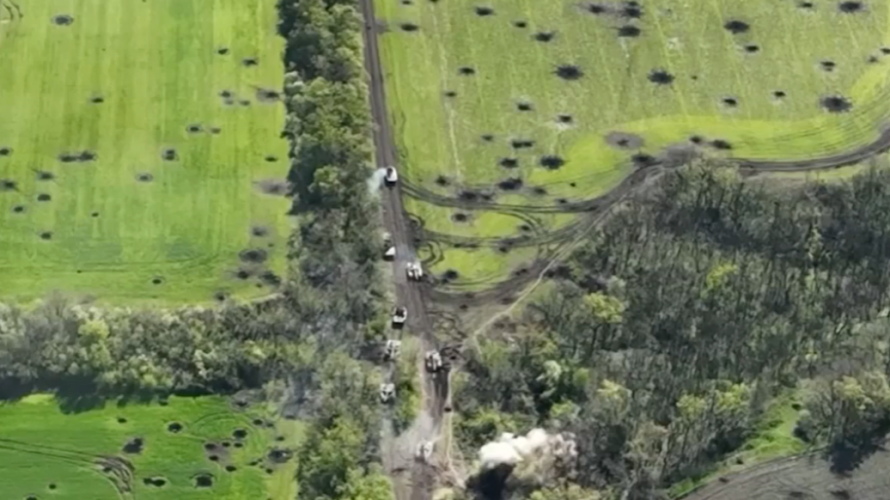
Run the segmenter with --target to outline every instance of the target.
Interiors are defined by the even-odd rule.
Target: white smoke
[[[480,465],[483,470],[491,469],[501,465],[514,465],[531,458],[547,455],[572,455],[576,454],[574,440],[559,434],[552,435],[539,428],[535,428],[523,436],[517,436],[511,433],[504,433],[495,441],[487,443],[480,448],[479,453]]]
[[[378,193],[383,182],[385,174],[385,168],[379,168],[374,171],[367,181],[368,192],[372,196],[376,196]]]

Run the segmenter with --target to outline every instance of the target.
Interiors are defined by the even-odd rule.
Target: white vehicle
[[[423,271],[421,266],[419,262],[413,262],[406,265],[406,270],[408,278],[412,280],[418,281],[423,278]]]
[[[419,444],[416,451],[416,458],[425,462],[428,462],[432,456],[433,449],[434,445],[432,441],[426,441]]]
[[[396,250],[395,246],[389,246],[385,252],[384,255],[384,259],[389,260],[394,260],[396,255]]]
[[[400,355],[401,341],[397,340],[387,340],[384,353],[386,359],[389,360],[395,359]]]
[[[424,362],[425,360],[425,368],[430,372],[436,372],[442,368],[442,360],[441,356],[439,352],[435,350],[426,352]]]
[[[407,309],[403,307],[397,307],[393,309],[392,319],[392,323],[396,325],[404,325],[407,319]]]
[[[394,166],[389,166],[385,168],[384,178],[385,182],[390,185],[395,184],[398,180],[398,175],[396,170]]]
[[[380,385],[380,392],[379,392],[381,403],[389,403],[394,399],[395,395],[395,385],[392,383],[384,383]]]

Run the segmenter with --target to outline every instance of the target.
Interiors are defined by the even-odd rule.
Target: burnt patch
[[[617,131],[612,131],[605,135],[604,140],[611,146],[621,149],[640,149],[644,144],[644,140],[640,135]]]
[[[526,139],[512,139],[510,142],[511,147],[515,149],[526,149],[534,147],[534,141]]]
[[[848,112],[852,107],[852,102],[844,96],[838,95],[823,97],[820,101],[821,107],[826,111],[832,113],[837,113]]]
[[[247,249],[239,253],[239,258],[242,262],[259,264],[265,262],[268,258],[267,252],[263,249]]]
[[[519,178],[508,178],[498,182],[497,187],[502,190],[507,191],[514,191],[520,189],[523,185],[523,181]]]
[[[199,124],[189,124],[186,128],[187,133],[191,134],[195,134],[199,133],[203,131],[203,127]]]
[[[494,9],[488,6],[475,6],[474,10],[477,16],[484,17],[494,15],[495,12]]]
[[[648,78],[649,81],[658,85],[669,85],[674,81],[675,77],[664,69],[655,69],[649,72]]]
[[[548,43],[554,39],[557,33],[553,32],[539,32],[533,35],[533,39],[539,42]]]
[[[52,196],[50,194],[46,193],[41,193],[37,195],[36,200],[39,202],[48,202],[52,200]]]
[[[522,29],[526,28],[528,25],[527,21],[517,20],[512,23],[514,27]]]
[[[162,487],[167,484],[167,480],[162,477],[148,477],[143,479],[143,483],[147,486],[156,487]]]
[[[580,79],[585,75],[579,66],[568,64],[558,66],[554,73],[555,75],[564,80],[571,81],[575,81]]]
[[[35,172],[36,176],[37,181],[49,181],[54,180],[55,176],[52,172],[39,170]]]
[[[200,474],[193,477],[193,483],[196,488],[209,488],[213,486],[214,478],[212,475],[204,473],[205,474]]]
[[[716,139],[711,141],[711,145],[714,149],[721,150],[732,150],[733,148],[732,144],[726,140],[720,139]]]
[[[820,66],[824,71],[829,72],[833,72],[836,68],[836,64],[834,61],[828,60],[822,60],[824,61],[820,61]]]
[[[463,223],[469,220],[469,215],[465,213],[459,212],[455,212],[457,213],[452,214],[451,219],[454,222]]]
[[[244,67],[254,67],[258,65],[260,60],[256,57],[249,57],[248,58],[244,58],[241,62]]]
[[[539,164],[543,167],[549,170],[556,170],[562,167],[565,163],[564,159],[559,156],[555,155],[544,155],[539,160]]]
[[[730,20],[723,25],[724,29],[735,35],[746,33],[750,30],[750,25],[744,21],[738,20]]]
[[[419,26],[413,23],[407,22],[399,25],[402,31],[409,32],[415,32],[419,30]]]
[[[838,4],[838,10],[843,13],[847,14],[851,14],[861,12],[865,10],[865,6],[862,2],[858,1],[851,1],[843,1]]]
[[[257,102],[270,103],[278,102],[281,98],[281,93],[276,90],[264,88],[260,88],[256,90],[255,96],[256,95]]]
[[[617,28],[617,33],[618,37],[627,38],[635,38],[641,35],[642,31],[639,27],[632,25],[625,25]]]
[[[137,454],[141,453],[144,447],[144,439],[140,437],[137,437],[130,440],[125,443],[122,449],[123,452],[129,454]]]
[[[521,101],[516,104],[516,106],[517,110],[522,111],[532,111],[533,109],[533,105],[529,102],[525,101]]]
[[[464,76],[470,76],[475,75],[476,71],[473,67],[467,66],[463,66],[458,69],[458,74]]]
[[[727,107],[734,108],[738,106],[738,101],[736,98],[732,97],[726,97],[721,100],[721,101],[723,105]]]
[[[69,26],[74,23],[74,19],[72,16],[65,14],[61,14],[53,17],[52,20],[53,24],[60,26]]]
[[[176,150],[172,148],[165,148],[161,153],[161,159],[165,161],[175,161],[179,158]]]
[[[47,241],[52,239],[53,235],[53,233],[49,231],[45,231],[38,234],[41,240],[43,240]]]
[[[146,183],[154,181],[153,180],[153,175],[149,173],[139,173],[136,178],[138,182]]]
[[[450,180],[446,177],[442,175],[438,175],[434,181],[435,184],[441,187],[446,187],[450,185]]]
[[[510,157],[506,157],[500,159],[498,163],[501,167],[512,169],[518,167],[518,159]]]

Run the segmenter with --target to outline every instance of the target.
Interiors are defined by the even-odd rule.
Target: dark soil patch
[[[486,6],[476,6],[474,9],[476,14],[479,16],[483,17],[490,16],[494,14],[494,9],[490,7]]]
[[[644,144],[644,140],[640,135],[617,131],[607,133],[604,137],[608,145],[621,149],[640,149]]]
[[[711,142],[711,146],[716,149],[721,150],[732,150],[733,148],[732,144],[725,140],[721,139],[716,139]]]
[[[446,281],[451,281],[455,280],[459,278],[459,274],[456,270],[452,269],[447,269],[443,274],[442,279]]]
[[[36,170],[36,177],[38,181],[48,181],[52,180],[56,177],[55,176],[52,172],[46,171],[42,171],[38,170],[37,172]]]
[[[547,43],[551,41],[555,38],[556,34],[555,32],[539,32],[532,36],[536,41],[540,42]]]
[[[167,480],[162,477],[151,477],[149,478],[144,478],[143,483],[147,486],[158,487],[162,487],[167,484]]]
[[[263,249],[249,249],[243,251],[239,253],[239,259],[244,262],[253,263],[262,263],[267,260],[268,256],[267,252]]]
[[[730,107],[737,107],[738,105],[738,100],[735,98],[731,97],[727,97],[722,99],[722,102],[725,106]]]
[[[151,282],[154,285],[159,285],[163,284],[163,280],[164,281],[162,277],[156,277],[152,279]]]
[[[531,103],[527,102],[520,102],[516,104],[516,106],[519,111],[531,111],[533,110],[533,106]]]
[[[827,72],[832,72],[836,68],[836,64],[834,61],[826,60],[820,62],[820,65],[823,70]]]
[[[556,155],[546,155],[541,157],[539,161],[540,165],[549,170],[556,170],[565,164],[564,159]]]
[[[650,154],[643,153],[640,153],[632,155],[631,159],[635,167],[640,168],[644,168],[653,166],[659,163],[658,159]]]
[[[497,183],[498,188],[502,190],[509,191],[514,191],[520,189],[523,185],[523,181],[518,178],[509,178],[501,181]]]
[[[484,134],[480,136],[481,139],[486,142],[491,142],[493,141],[495,136],[492,134]]]
[[[760,51],[760,49],[759,45],[753,44],[748,44],[744,46],[744,48],[745,52],[750,53],[756,53]]]
[[[193,478],[195,488],[209,488],[213,486],[214,479],[212,475],[208,474],[199,474]]]
[[[200,124],[191,124],[186,127],[186,131],[191,134],[196,134],[202,132],[203,128]]]
[[[506,157],[508,158],[503,158],[499,161],[499,165],[502,167],[507,168],[511,168],[510,169],[518,167],[518,159],[514,158],[512,158]]]
[[[13,180],[7,179],[2,179],[0,182],[0,192],[7,191],[17,191],[18,189],[17,182]]]
[[[520,21],[522,20],[518,21],[514,21],[512,26],[522,29],[527,28],[528,24],[526,21]]]
[[[27,209],[23,206],[21,205],[17,205],[12,207],[12,212],[15,213],[24,213],[26,210]]]
[[[831,113],[835,113],[848,112],[852,107],[852,102],[845,97],[838,95],[821,98],[820,103],[822,108]]]
[[[105,102],[104,97],[100,96],[93,96],[90,100],[91,103],[96,104],[101,104]]]
[[[635,19],[639,19],[643,16],[643,12],[642,7],[638,2],[634,1],[629,1],[621,8],[620,13],[622,17],[630,18]]]
[[[631,25],[626,25],[618,28],[617,32],[619,37],[627,37],[632,38],[639,37],[642,31],[639,27]]]
[[[845,1],[838,4],[838,10],[843,13],[851,14],[863,11],[865,7],[863,3],[858,1]]]
[[[220,55],[226,55],[229,53],[229,49],[226,47],[221,47],[217,49],[217,54]]]
[[[653,83],[660,85],[669,85],[674,81],[675,77],[671,74],[665,70],[661,69],[655,69],[650,72],[648,76],[648,80]]]
[[[168,424],[167,428],[168,432],[175,433],[177,433],[183,430],[183,426],[181,423],[175,422],[171,422],[173,423]]]
[[[736,20],[730,20],[724,24],[723,28],[735,35],[745,33],[750,30],[750,25],[744,21]]]
[[[44,240],[48,240],[47,241],[52,239],[53,233],[48,231],[44,231],[46,232],[41,232],[39,235],[40,239]]]
[[[45,193],[41,193],[36,196],[37,201],[42,202],[47,202],[51,201],[52,198],[50,194]]]
[[[452,221],[460,223],[466,222],[469,218],[469,215],[465,213],[459,212],[455,213],[451,216]]]
[[[141,173],[137,175],[137,181],[145,183],[153,181],[153,177],[152,174],[148,173]]]
[[[124,453],[133,454],[137,454],[142,452],[144,446],[144,442],[143,438],[137,437],[126,442],[122,449]]]
[[[458,69],[458,72],[460,75],[467,76],[475,75],[476,71],[474,68],[467,66],[463,66]]]
[[[0,157],[6,157],[11,155],[13,151],[11,147],[2,146],[4,147],[0,147]]]
[[[565,125],[572,124],[574,121],[573,116],[569,114],[559,114],[557,117],[557,122],[563,124],[567,124]]]
[[[244,58],[242,61],[242,65],[245,67],[253,67],[258,65],[259,63],[259,59],[255,57],[247,57],[249,58]]]
[[[534,146],[534,141],[525,139],[512,139],[509,144],[515,149],[525,149],[530,148]]]
[[[175,161],[178,159],[178,155],[175,149],[171,148],[167,148],[162,151],[161,156],[162,160],[167,161]]]
[[[581,79],[585,75],[579,66],[573,65],[559,65],[555,71],[556,76],[568,81],[573,81]]]
[[[65,14],[57,15],[52,18],[52,22],[56,25],[61,26],[69,26],[74,23],[74,19],[72,16]]]
[[[419,26],[415,24],[411,23],[403,23],[399,25],[401,29],[406,32],[415,32],[419,30]]]

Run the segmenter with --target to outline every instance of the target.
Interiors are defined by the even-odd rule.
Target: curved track
[[[396,301],[410,311],[406,331],[418,337],[424,352],[446,346],[435,334],[440,333],[453,343],[465,337],[459,311],[486,304],[510,304],[533,283],[541,279],[552,265],[578,237],[593,230],[607,219],[613,208],[644,189],[647,184],[678,164],[669,147],[655,157],[655,161],[635,169],[608,193],[585,200],[556,200],[550,204],[498,203],[496,192],[465,185],[462,191],[449,195],[422,186],[410,179],[410,173],[400,170],[400,181],[397,186],[382,189],[383,222],[392,236],[397,253],[393,266]],[[406,280],[405,264],[418,258],[427,266],[442,262],[446,248],[537,248],[534,261],[513,271],[510,276],[499,282],[448,281],[434,278],[421,283]],[[423,220],[406,212],[403,203],[403,195],[437,206],[498,213],[522,220],[527,228],[521,235],[495,238],[453,235],[426,229]],[[369,77],[370,101],[374,123],[375,160],[378,167],[397,166],[398,158],[388,116],[373,0],[359,0],[364,19],[365,63]],[[734,158],[739,170],[746,175],[774,172],[799,172],[831,169],[860,162],[890,149],[890,127],[886,127],[875,141],[844,153],[817,158],[790,161]],[[754,487],[763,498],[781,498],[768,492],[783,490],[765,484],[773,482],[782,483],[775,474],[786,474],[785,465],[778,464],[744,473],[728,483],[720,481],[690,495],[691,500],[743,499]],[[410,435],[412,447],[423,440],[439,440],[446,402],[450,398],[448,376],[431,376],[422,370],[422,409],[418,421],[428,422]],[[400,500],[429,500],[436,481],[435,466],[415,462],[410,467],[398,462],[385,464],[394,480],[396,495]],[[535,216],[573,213],[575,222],[548,232]],[[795,486],[787,488],[784,499],[799,492],[809,496],[813,490]],[[860,498],[874,498],[867,487]],[[818,495],[799,498],[823,498]],[[889,484],[877,491],[887,491]]]

